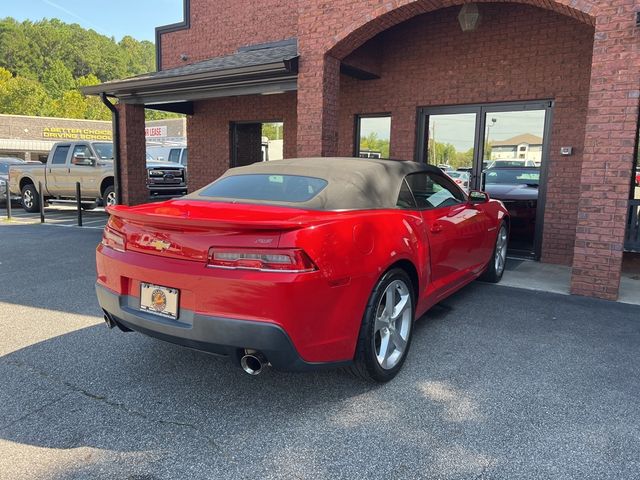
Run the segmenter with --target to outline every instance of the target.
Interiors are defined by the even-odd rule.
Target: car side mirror
[[[489,202],[489,196],[486,192],[478,191],[470,191],[468,197],[469,203],[474,204],[480,204]]]
[[[83,166],[94,166],[95,164],[95,158],[93,157],[87,157],[83,155],[77,155],[72,158],[72,162],[74,165]]]

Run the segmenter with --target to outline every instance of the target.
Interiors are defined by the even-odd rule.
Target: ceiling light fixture
[[[461,28],[463,32],[475,31],[480,23],[481,17],[478,5],[473,3],[463,5],[458,16],[458,20],[460,24]]]

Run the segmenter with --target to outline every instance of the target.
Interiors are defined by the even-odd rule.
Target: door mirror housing
[[[480,204],[489,202],[489,195],[485,192],[473,190],[469,192],[468,199],[469,203],[474,204]]]
[[[91,156],[87,157],[84,153],[80,153],[73,156],[72,160],[72,164],[80,166],[94,166],[96,158]]]

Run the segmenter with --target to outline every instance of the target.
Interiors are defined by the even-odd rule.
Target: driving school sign
[[[43,137],[51,139],[62,140],[112,140],[112,134],[111,130],[99,129],[77,128],[51,127],[43,127]]]
[[[165,125],[161,126],[157,126],[145,127],[145,137],[148,138],[157,138],[166,137],[167,135],[167,127],[168,126]]]

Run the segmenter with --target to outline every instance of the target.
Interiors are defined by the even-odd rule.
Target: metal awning
[[[297,89],[298,54],[296,38],[283,41],[243,47],[233,54],[214,58],[184,66],[150,73],[122,80],[106,82],[102,84],[82,88],[83,93],[90,95],[104,94],[117,98],[123,103],[143,104],[148,107],[176,111],[184,110],[193,100],[240,95],[280,93]]]

